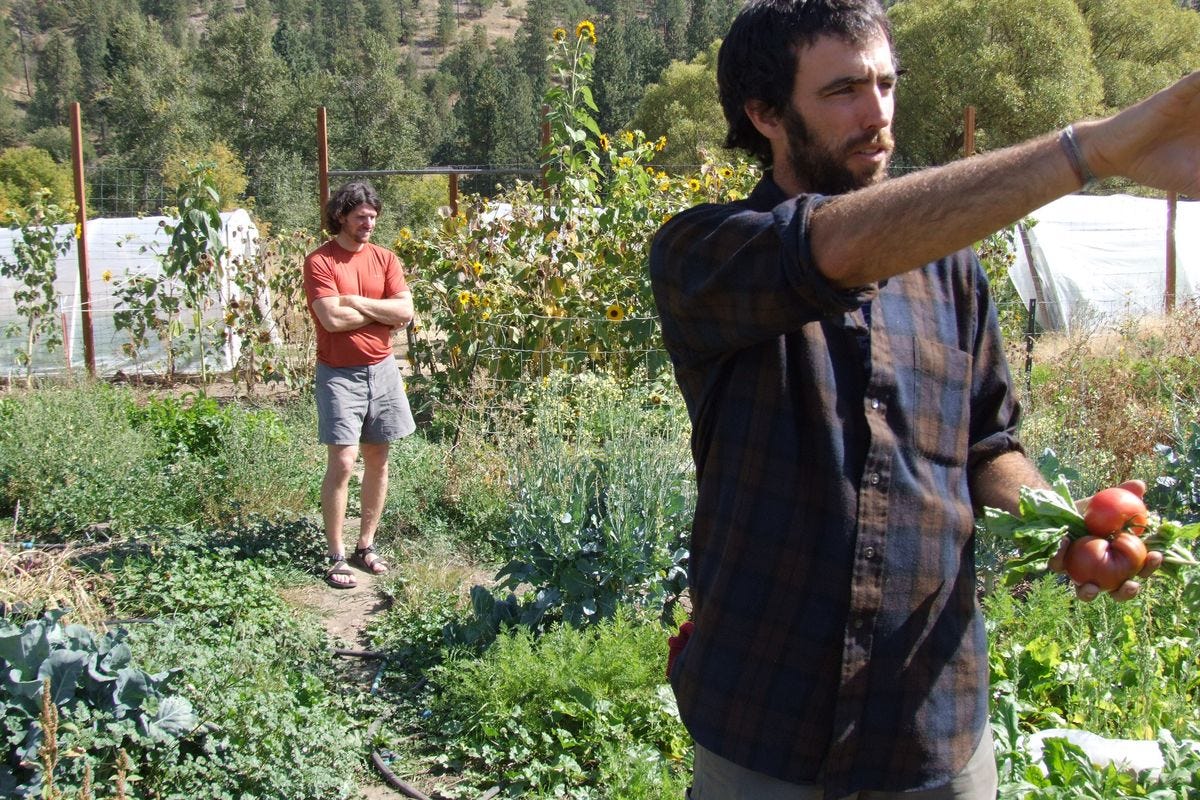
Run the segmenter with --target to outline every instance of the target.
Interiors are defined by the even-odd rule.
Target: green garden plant
[[[139,359],[154,336],[164,351],[166,377],[174,376],[178,359],[191,351],[198,359],[203,382],[207,380],[207,358],[213,343],[206,344],[204,314],[212,304],[212,298],[223,281],[225,248],[221,241],[221,199],[215,186],[215,165],[209,162],[186,166],[186,177],[176,190],[177,206],[168,209],[164,230],[170,238],[164,252],[158,255],[162,273],[157,277],[134,273],[115,286],[116,308],[114,327],[129,337],[123,348],[131,358]],[[187,312],[191,316],[190,327],[183,321]]]
[[[548,389],[534,401],[531,439],[517,450],[511,478],[514,496],[507,527],[497,546],[506,562],[497,575],[501,591],[529,587],[521,613],[521,623],[539,630],[560,619],[578,627],[613,617],[620,605],[632,604],[666,616],[685,583],[686,535],[694,505],[694,491],[686,445],[686,424],[665,408],[659,414],[645,413],[638,398],[621,398],[611,403],[588,403],[589,393],[606,394],[603,387],[616,385],[613,378],[579,375],[559,383],[548,380]]]
[[[441,769],[453,774],[447,785],[467,779],[476,791],[500,783],[504,797],[659,798],[682,796],[686,780],[688,737],[675,713],[673,698],[663,679],[667,642],[661,625],[640,619],[626,611],[599,625],[582,631],[561,625],[535,639],[527,629],[502,635],[481,657],[459,657],[431,670],[430,681],[436,688],[427,722],[421,725],[428,735],[423,749]]]
[[[25,366],[27,384],[32,385],[35,345],[42,341],[50,352],[63,345],[63,333],[59,317],[60,307],[54,284],[57,273],[57,259],[69,250],[73,238],[70,232],[61,232],[60,227],[72,220],[70,212],[50,201],[51,191],[43,189],[35,193],[33,201],[21,212],[8,211],[6,215],[8,223],[20,232],[13,245],[13,260],[0,258],[0,275],[18,282],[13,297],[17,312],[25,320],[24,345],[15,350],[17,362]],[[18,323],[10,323],[5,330],[6,337],[23,334]]]
[[[232,373],[233,381],[243,383],[247,395],[252,394],[255,384],[279,382],[294,389],[306,384],[312,377],[315,363],[315,333],[303,292],[302,267],[304,256],[317,246],[316,238],[303,231],[294,231],[259,241],[254,261],[236,260],[231,266],[231,278],[241,296],[228,300],[224,322],[228,334],[237,337],[241,344],[239,359]]]
[[[0,619],[0,699],[3,705],[3,727],[7,744],[0,770],[0,793],[28,792],[27,797],[37,793],[49,778],[35,769],[47,733],[40,722],[47,688],[57,710],[59,741],[53,745],[62,752],[71,749],[76,757],[56,762],[62,771],[51,779],[59,788],[79,785],[86,764],[102,780],[116,772],[120,749],[151,755],[194,731],[199,724],[190,702],[171,688],[178,676],[176,669],[151,674],[133,664],[133,653],[123,629],[97,636],[83,626],[60,624],[64,611],[54,611],[19,628]]]
[[[554,369],[601,369],[625,376],[640,372],[659,373],[665,366],[645,264],[652,235],[671,214],[698,202],[726,200],[746,195],[758,172],[747,163],[721,164],[707,161],[694,177],[673,177],[649,165],[653,156],[665,146],[665,140],[649,140],[638,130],[606,135],[595,124],[596,108],[590,91],[594,29],[588,22],[579,24],[573,37],[561,28],[555,31],[550,61],[555,80],[545,96],[551,135],[542,155],[546,184],[522,182],[489,200],[474,195],[463,200],[458,214],[444,218],[439,226],[425,231],[402,230],[395,246],[411,277],[421,325],[422,362],[438,366],[433,388],[466,394],[477,379],[502,382],[547,375]],[[494,394],[498,388],[489,384],[481,391]]]

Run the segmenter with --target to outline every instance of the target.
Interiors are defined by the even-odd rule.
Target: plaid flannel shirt
[[[967,478],[972,467],[1020,446],[1014,434],[1019,414],[985,275],[969,249],[879,284],[847,291],[831,286],[813,266],[806,233],[809,215],[824,197],[787,197],[767,175],[745,202],[695,207],[671,219],[656,235],[649,261],[664,339],[690,414],[699,493],[688,567],[695,629],[671,671],[681,716],[697,742],[738,765],[792,782],[822,784],[832,799],[863,789],[897,791],[930,788],[945,783],[965,766],[987,726],[987,642],[976,598],[973,512]]]

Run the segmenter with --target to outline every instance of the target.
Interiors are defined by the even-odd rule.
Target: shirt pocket
[[[973,358],[969,353],[939,342],[912,337],[912,368],[908,372],[912,402],[910,409],[910,429],[913,445],[920,454],[933,461],[952,466],[963,466],[966,462],[969,437],[969,401]]]

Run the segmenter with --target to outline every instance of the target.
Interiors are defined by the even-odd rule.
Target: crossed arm
[[[834,284],[846,287],[861,286],[908,271],[974,243],[1053,200],[1079,188],[1079,180],[1056,134],[1038,138],[1006,149],[886,181],[880,184],[833,198],[815,211],[811,221],[811,245],[815,264]],[[1200,70],[1110,118],[1076,124],[1075,129],[1086,165],[1099,177],[1124,176],[1145,185],[1190,196],[1200,196]]]
[[[394,328],[406,327],[413,318],[414,312],[411,292],[406,290],[389,298],[375,299],[354,295],[344,295],[319,298],[312,303],[313,313],[325,329],[334,333],[352,331],[374,322]]]

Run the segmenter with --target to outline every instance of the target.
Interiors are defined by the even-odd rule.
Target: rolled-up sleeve
[[[808,245],[807,227],[810,215],[825,199],[819,196],[781,197],[778,203],[763,209],[754,196],[744,203],[698,206],[675,217],[660,230],[652,245],[649,263],[655,299],[662,320],[663,334],[672,353],[702,359],[748,347],[779,335],[794,332],[809,321],[840,316],[875,297],[877,286],[843,289],[832,285],[815,266]]]

